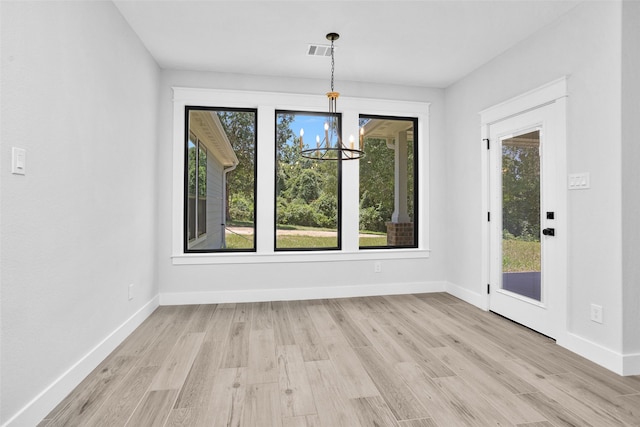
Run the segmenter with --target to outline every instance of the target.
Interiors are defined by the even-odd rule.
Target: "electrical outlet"
[[[374,264],[374,272],[376,273],[380,273],[381,271],[381,263],[380,261],[376,261]]]
[[[594,322],[599,323],[603,323],[603,310],[602,306],[594,304],[591,304],[591,320]]]
[[[134,298],[134,284],[129,284],[128,287],[128,299],[131,300]]]

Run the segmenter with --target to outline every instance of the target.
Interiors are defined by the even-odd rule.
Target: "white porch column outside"
[[[408,160],[407,151],[407,131],[402,131],[397,134],[394,152],[395,157],[394,162],[394,172],[395,176],[394,185],[394,211],[391,219],[393,223],[406,223],[411,221],[407,212],[407,164]]]

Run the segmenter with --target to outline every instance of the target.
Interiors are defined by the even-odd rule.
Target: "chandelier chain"
[[[335,41],[331,40],[331,92],[335,91],[334,90],[334,70],[335,66],[334,59],[334,42]]]

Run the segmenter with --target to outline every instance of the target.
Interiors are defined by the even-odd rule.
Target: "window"
[[[184,109],[186,113],[185,194],[184,208],[185,212],[185,252],[244,251],[255,251],[255,242],[256,130],[257,110],[202,107],[188,107]]]
[[[359,244],[360,248],[417,248],[418,225],[416,212],[417,206],[417,119],[411,118],[365,115],[360,115],[360,126],[364,134],[364,146],[365,156],[360,162],[359,206],[360,216],[359,225],[360,233]]]
[[[173,100],[172,201],[172,262],[177,265],[312,262],[385,259],[423,259],[429,257],[429,239],[427,214],[429,210],[428,137],[429,103],[365,98],[340,98],[339,113],[329,116],[326,96],[283,93],[189,88],[175,87]],[[365,157],[359,160],[318,161],[300,156],[300,142],[310,154],[325,138],[324,122],[333,122],[327,130],[330,139],[340,135],[349,145],[353,134],[355,146],[362,125]],[[329,149],[328,157],[338,153]],[[390,136],[384,130],[396,132]]]
[[[285,111],[276,111],[276,134],[275,221],[275,250],[315,250],[340,249],[340,215],[341,161],[322,161],[305,158],[300,155],[301,147],[308,149],[319,148],[326,145],[328,140],[334,140],[340,132],[341,118],[338,114],[334,128],[324,125],[329,122],[326,114],[320,113]]]

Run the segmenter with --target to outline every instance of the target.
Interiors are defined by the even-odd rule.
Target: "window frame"
[[[208,159],[209,154],[212,154],[205,144],[193,133],[187,123],[189,123],[189,115],[191,111],[213,111],[217,112],[222,111],[253,113],[255,118],[254,153],[255,160],[254,165],[254,183],[253,187],[254,197],[254,227],[253,248],[233,248],[205,249],[189,248],[187,221],[183,219],[184,224],[183,251],[184,254],[190,254],[194,253],[201,254],[241,253],[256,252],[257,220],[258,205],[256,201],[258,173],[257,149],[258,151],[258,112],[257,108],[224,107],[214,106],[184,105],[184,168],[183,172],[184,186],[183,202],[184,208],[184,217],[186,220],[188,213],[188,178],[187,174],[188,162],[188,142],[191,134],[195,137],[196,157],[196,166],[198,166],[200,156],[199,151],[202,146]],[[197,235],[197,225],[198,216],[197,209],[199,193],[198,194],[199,186],[196,184],[196,238],[190,243],[202,241],[201,236],[207,236],[206,232],[200,236]],[[196,183],[199,181],[199,175],[196,168]]]
[[[417,182],[420,186],[418,205],[420,228],[417,248],[359,250],[358,237],[359,217],[358,160],[346,161],[342,164],[341,249],[321,251],[274,251],[274,181],[275,142],[274,137],[275,110],[312,111],[327,112],[326,95],[311,95],[271,92],[173,87],[173,138],[171,160],[172,166],[171,193],[171,261],[175,265],[287,263],[329,262],[351,260],[358,261],[396,259],[429,259],[429,225],[427,215],[429,211],[429,174],[426,166],[429,162],[429,102],[363,98],[341,97],[337,109],[342,115],[342,136],[358,135],[358,117],[360,113],[375,115],[417,117],[420,152]],[[245,252],[185,253],[183,246],[184,201],[184,168],[185,108],[188,104],[192,106],[213,107],[222,105],[224,109],[242,108],[257,109],[256,198],[256,227],[256,241],[255,252]]]
[[[418,198],[420,185],[418,177],[420,176],[419,161],[421,151],[419,142],[420,140],[418,121],[418,117],[381,115],[364,113],[359,113],[359,120],[363,118],[371,119],[409,121],[413,122],[413,186],[413,238],[414,244],[410,246],[389,246],[388,244],[383,246],[359,246],[359,249],[367,251],[376,249],[387,250],[412,249],[419,247],[419,238],[418,240],[420,226],[419,197]]]
[[[342,249],[342,159],[332,160],[325,160],[330,162],[337,161],[337,179],[338,183],[337,192],[337,216],[336,221],[337,243],[336,247],[319,247],[315,248],[311,247],[297,248],[281,248],[277,247],[277,222],[278,218],[277,201],[278,148],[276,144],[274,151],[274,201],[274,221],[273,225],[274,243],[274,252],[311,251],[338,251]],[[279,114],[288,113],[312,116],[328,117],[330,113],[319,111],[299,111],[275,109],[274,134],[277,134],[277,120]],[[342,134],[342,114],[338,112],[336,116],[338,120],[338,135]]]

